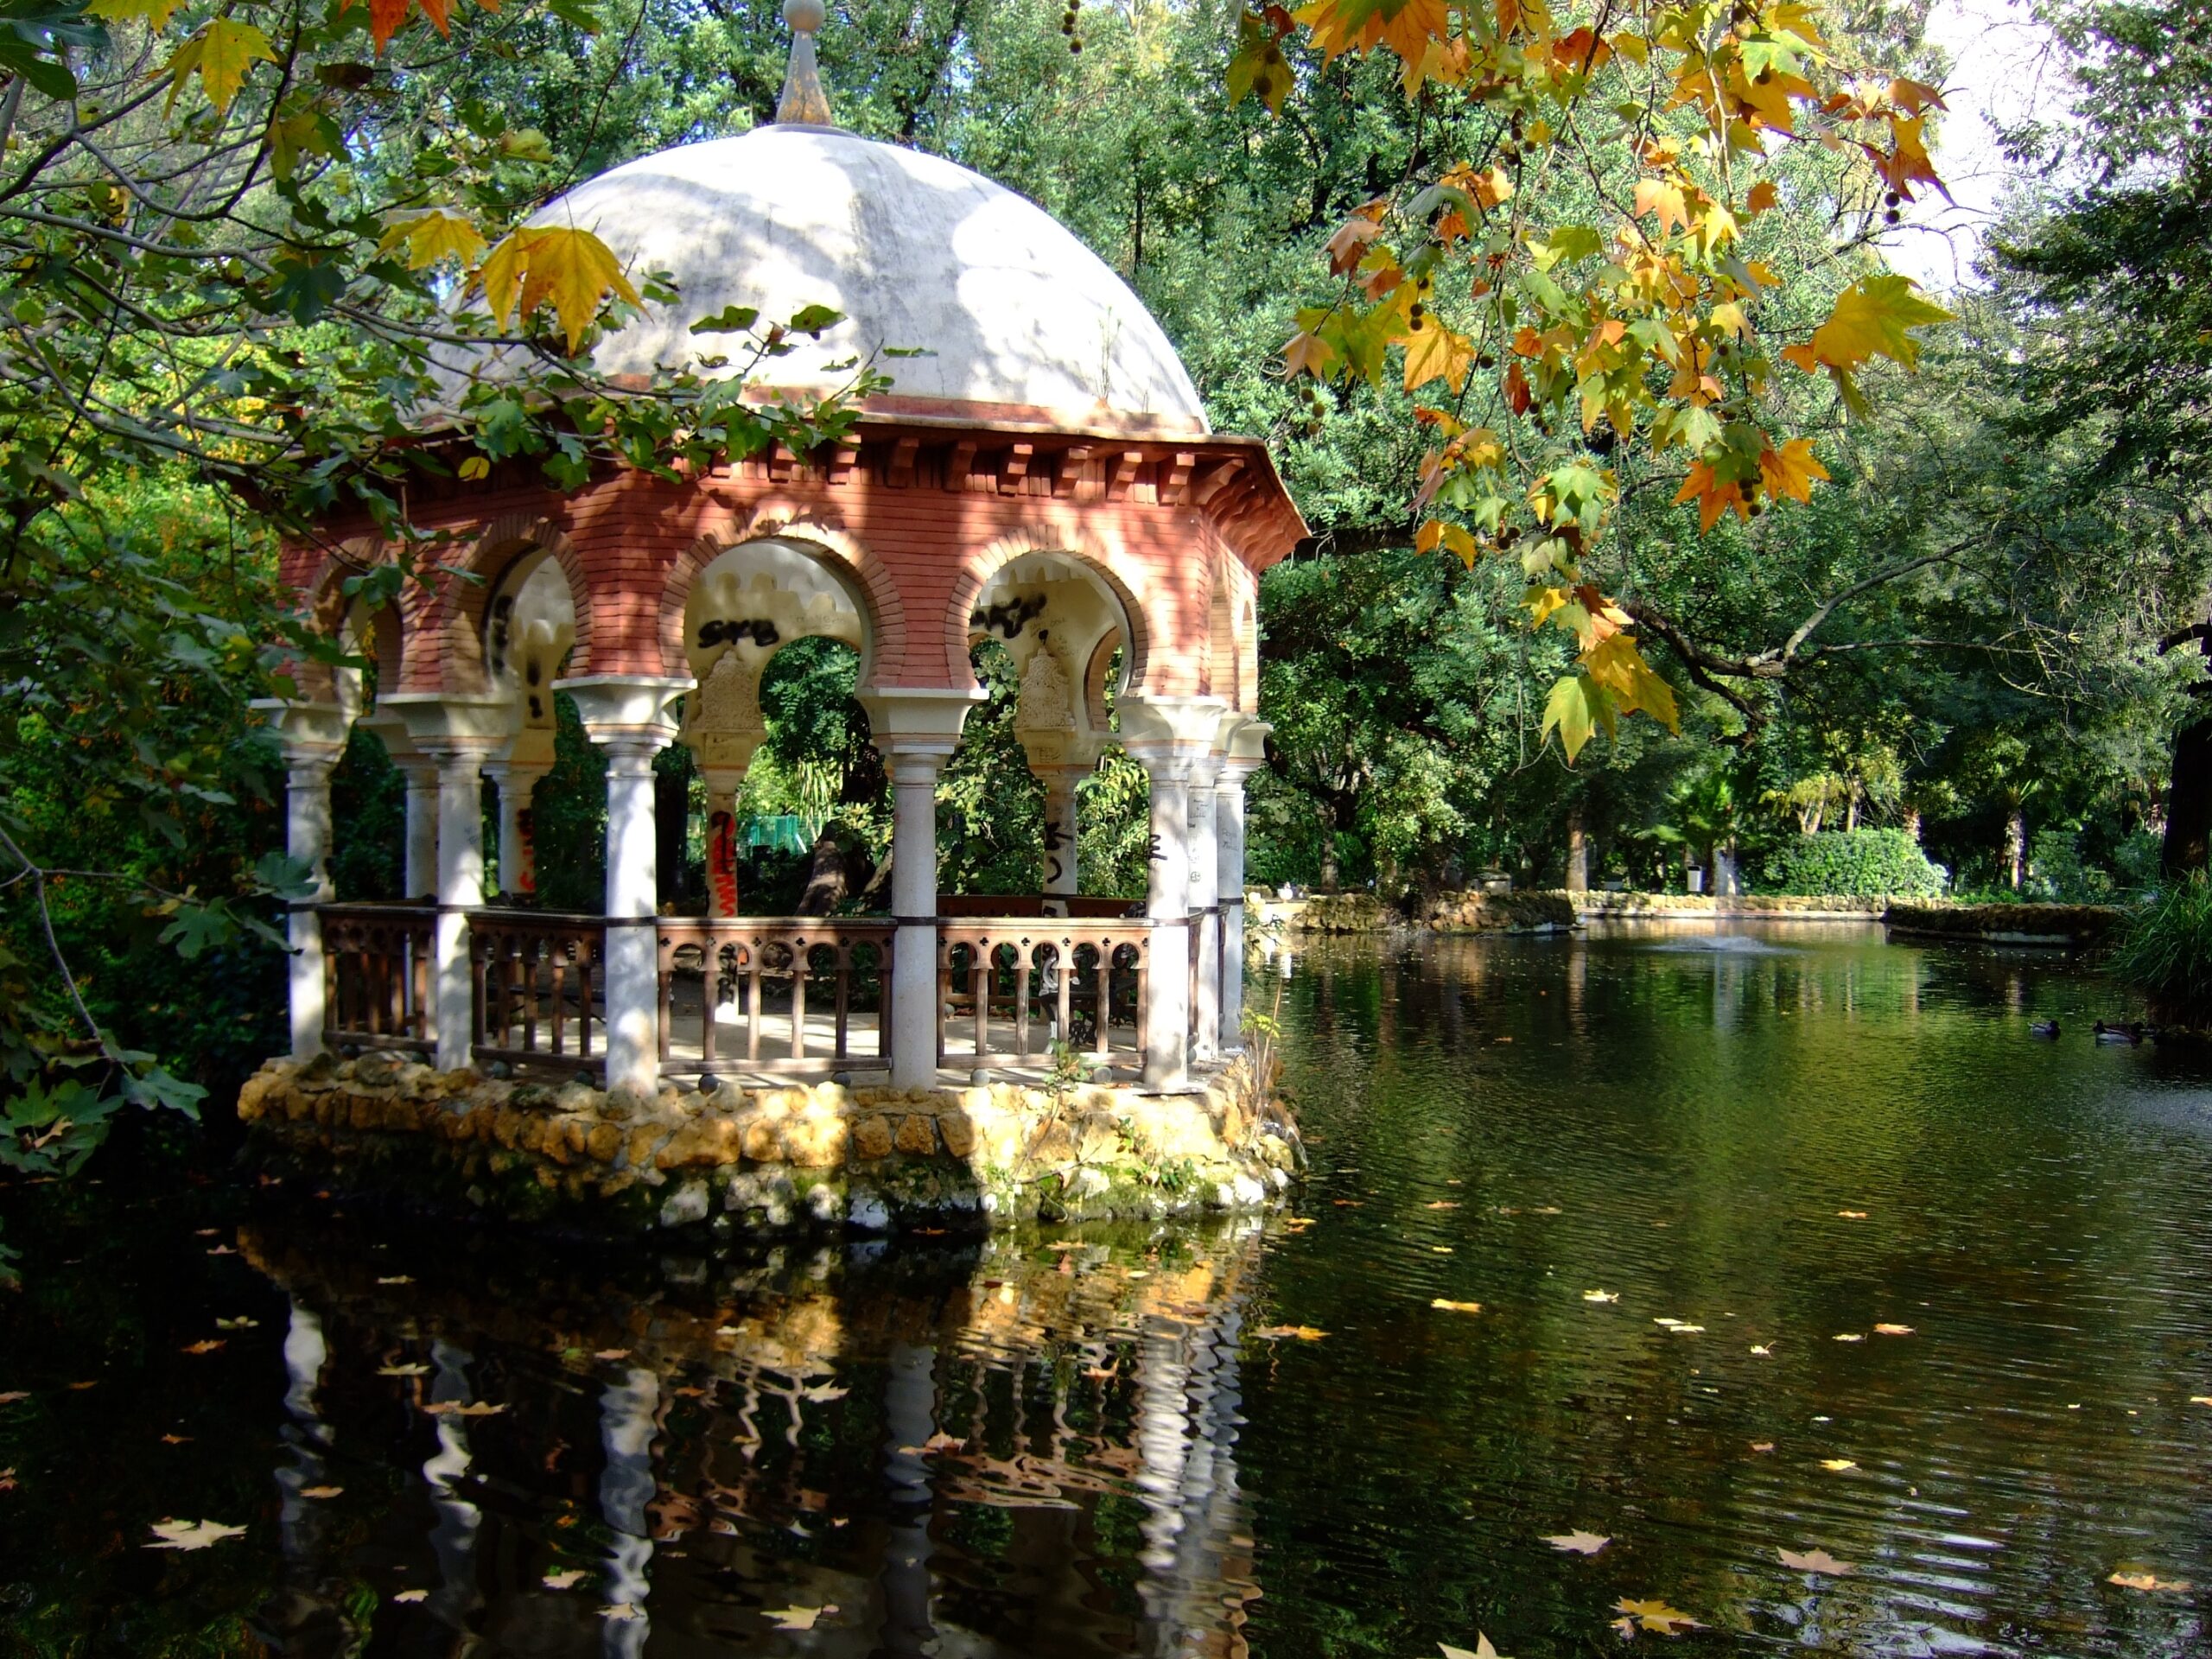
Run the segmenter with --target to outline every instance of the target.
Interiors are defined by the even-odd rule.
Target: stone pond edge
[[[1236,1057],[1185,1093],[1150,1093],[1125,1084],[1075,1084],[1056,1088],[998,1082],[908,1091],[830,1083],[747,1088],[726,1083],[707,1095],[665,1082],[653,1096],[591,1085],[494,1079],[471,1070],[441,1071],[404,1055],[377,1052],[268,1062],[245,1084],[238,1103],[252,1158],[269,1173],[426,1208],[607,1236],[693,1231],[721,1236],[805,1232],[982,1231],[1027,1221],[1141,1219],[1260,1211],[1279,1201],[1306,1166],[1296,1121],[1246,1056]]]

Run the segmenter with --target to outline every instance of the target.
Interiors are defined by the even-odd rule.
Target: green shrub
[[[1801,836],[1767,856],[1763,887],[1779,893],[1921,897],[1942,893],[1948,873],[1929,861],[1919,844],[1901,829],[1871,829],[1849,831],[1827,831]]]
[[[2108,967],[2113,975],[2143,995],[2157,1019],[2202,1027],[2212,1025],[2212,883],[2201,870],[2157,892],[2127,917]]]

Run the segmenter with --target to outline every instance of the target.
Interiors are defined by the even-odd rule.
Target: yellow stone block
[[[938,1145],[934,1117],[917,1113],[902,1116],[896,1131],[894,1143],[899,1152],[915,1156],[928,1156],[935,1154]]]

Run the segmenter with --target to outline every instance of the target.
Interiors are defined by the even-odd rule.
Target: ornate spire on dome
[[[778,124],[833,128],[836,124],[818,77],[814,36],[827,17],[824,0],[784,0],[783,16],[794,33],[786,78],[774,118]]]

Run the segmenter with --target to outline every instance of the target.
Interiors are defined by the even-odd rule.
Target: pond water
[[[0,1309],[0,1655],[1430,1656],[1486,1637],[1515,1659],[1656,1647],[1688,1653],[2186,1655],[2212,1648],[2212,1405],[2211,1128],[2212,1058],[2091,1045],[2089,1020],[2123,1009],[2101,983],[2040,954],[1886,944],[1872,931],[1799,931],[1723,941],[1669,934],[1350,947],[1300,957],[1279,988],[1289,1075],[1316,1166],[1292,1213],[1243,1227],[1066,1229],[976,1245],[950,1238],[703,1260],[488,1237],[214,1178],[133,1194],[122,1185],[0,1192],[27,1281]],[[170,1520],[244,1529],[192,1551],[145,1548]],[[1586,1555],[1546,1541],[1580,1532],[1611,1541]],[[1274,1001],[1274,964],[1254,973],[1252,1000]],[[2055,1014],[2066,1034],[2038,1043],[2027,1020]],[[1622,1601],[1649,1616],[1624,1638]]]

